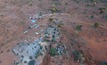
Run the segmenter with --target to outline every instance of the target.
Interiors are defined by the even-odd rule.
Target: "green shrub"
[[[50,54],[51,56],[55,56],[56,54],[56,48],[51,48],[50,50]]]
[[[49,21],[52,22],[53,20],[53,18],[49,18]]]
[[[59,29],[60,28],[64,25],[62,24],[59,24],[57,25]]]
[[[94,28],[95,28],[99,27],[99,23],[94,23]]]
[[[100,14],[106,13],[105,12],[106,8],[99,8],[100,12]]]
[[[76,30],[81,31],[82,29],[82,25],[77,25],[76,28]]]
[[[57,12],[57,10],[54,6],[53,8],[49,10],[53,13]]]
[[[75,61],[79,60],[79,51],[75,50],[72,52],[74,58],[74,62]]]
[[[93,15],[89,18],[93,19],[95,17]]]
[[[107,65],[107,62],[102,61],[102,62],[99,63],[99,65]]]

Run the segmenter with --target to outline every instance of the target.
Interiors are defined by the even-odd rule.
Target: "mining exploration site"
[[[0,65],[107,65],[107,0],[0,0]]]

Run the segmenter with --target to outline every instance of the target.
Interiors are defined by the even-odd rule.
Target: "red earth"
[[[18,44],[24,41],[31,42],[33,41],[40,36],[40,34],[36,36],[34,32],[38,31],[43,30],[50,24],[49,19],[50,17],[54,19],[59,19],[57,20],[63,21],[63,26],[60,27],[61,32],[60,30],[61,37],[60,39],[66,50],[66,52],[64,55],[52,57],[52,55],[51,57],[48,50],[46,54],[46,55],[43,59],[43,63],[42,61],[41,65],[79,65],[80,63],[79,61],[75,62],[72,53],[73,50],[77,50],[81,52],[85,58],[84,64],[87,65],[100,65],[98,64],[102,61],[107,61],[107,2],[96,2],[96,4],[93,3],[88,1],[89,0],[83,1],[85,0],[75,0],[77,1],[71,0],[29,0],[0,0],[0,65],[14,65],[14,62],[18,60],[18,57],[15,56],[12,51],[12,48]],[[52,15],[47,15],[42,18],[41,20],[37,20],[37,24],[41,26],[37,29],[33,28],[32,29],[28,29],[28,27],[32,25],[31,21],[30,21],[29,17],[35,15],[40,12],[42,12],[43,14],[49,14],[49,10],[53,7],[54,7],[60,12],[56,13],[52,13]],[[77,32],[75,29],[76,25],[82,25],[82,30],[77,33]],[[105,8],[105,9],[104,13],[100,14],[99,8]],[[99,27],[95,29],[94,26],[93,26],[95,22],[99,23]],[[24,33],[27,29],[28,33]],[[75,40],[75,43],[71,41],[71,40]]]

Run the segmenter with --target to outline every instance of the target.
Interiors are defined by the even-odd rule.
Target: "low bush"
[[[56,48],[51,48],[50,50],[50,54],[51,56],[55,56],[56,54]]]

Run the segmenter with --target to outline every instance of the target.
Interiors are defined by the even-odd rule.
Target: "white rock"
[[[40,33],[36,32],[34,33],[38,35]]]

